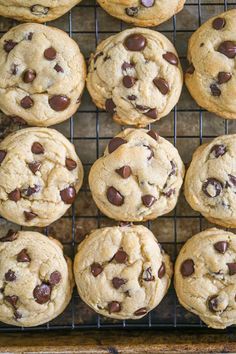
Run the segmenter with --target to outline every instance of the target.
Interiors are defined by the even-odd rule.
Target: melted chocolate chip
[[[114,277],[112,280],[113,287],[116,289],[118,289],[127,282],[125,281],[127,280],[121,279],[123,278]]]
[[[21,194],[20,189],[17,188],[8,194],[8,198],[12,201],[17,202],[21,199]]]
[[[116,253],[113,258],[114,258],[117,263],[122,264],[126,263],[126,262],[128,259],[128,254],[124,251],[122,250],[124,249],[119,249]]]
[[[19,298],[19,297],[15,295],[10,295],[12,296],[5,296],[4,299],[6,301],[14,308],[16,308],[17,302]]]
[[[135,95],[130,95],[126,97],[131,101],[135,101],[137,98],[137,96]]]
[[[152,119],[157,119],[158,117],[157,110],[155,109],[149,109],[148,111],[144,113],[145,115]]]
[[[163,193],[167,198],[169,198],[173,195],[174,195],[176,190],[173,188],[171,190],[170,188],[167,192]]]
[[[185,277],[187,277],[191,276],[194,272],[194,263],[192,259],[188,259],[184,261],[181,265],[180,270],[181,274]]]
[[[14,231],[10,229],[6,235],[7,236],[5,236],[1,238],[0,237],[0,242],[12,242],[17,239],[19,235],[18,235],[17,231]]]
[[[126,38],[124,42],[124,46],[130,51],[140,51],[144,50],[147,44],[147,40],[146,39],[142,34],[135,33],[133,34],[132,34],[127,37]]]
[[[187,68],[186,73],[187,74],[193,75],[192,74],[194,73],[195,69],[193,65],[194,64],[189,64],[191,65]]]
[[[33,174],[37,174],[35,173],[40,170],[41,166],[41,163],[39,161],[35,161],[33,162],[28,164],[29,169],[31,170]]]
[[[224,155],[227,151],[226,146],[222,144],[217,144],[215,145],[214,145],[210,151],[210,153],[213,153],[216,158],[217,158]]]
[[[15,42],[11,40],[7,40],[3,41],[5,42],[3,47],[6,52],[9,53],[18,43]]]
[[[66,110],[69,106],[71,101],[67,96],[63,95],[55,95],[51,97],[48,102],[49,102],[50,107],[55,111],[58,112]]]
[[[214,244],[214,246],[215,250],[222,254],[224,254],[227,250],[229,245],[227,241],[220,241]]]
[[[231,276],[236,274],[236,263],[227,263],[227,264],[229,271],[229,275]]]
[[[167,95],[169,91],[170,91],[168,82],[163,78],[159,77],[158,77],[153,80],[153,82],[154,84],[163,95]]]
[[[132,173],[132,171],[130,167],[131,166],[124,166],[119,169],[114,170],[123,178],[125,179],[129,178]]]
[[[54,70],[59,73],[59,72],[64,73],[64,71],[62,67],[58,64],[57,63],[54,67]]]
[[[5,272],[5,280],[9,282],[15,281],[16,279],[16,277],[15,272],[10,269],[6,274]]]
[[[54,286],[60,283],[60,282],[62,278],[61,273],[58,271],[53,271],[55,272],[51,273],[49,280],[49,284],[52,286]]]
[[[223,186],[221,182],[216,179],[212,178],[208,178],[203,184],[202,186],[202,190],[205,194],[207,196],[211,198],[215,198],[215,197],[219,196],[222,191]]]
[[[102,52],[97,53],[94,57],[94,64],[95,64],[98,58],[102,56],[103,56],[104,53]]]
[[[27,40],[31,41],[33,37],[33,32],[29,32],[27,38]]]
[[[73,159],[67,158],[66,159],[65,164],[67,169],[70,171],[74,170],[77,166],[77,164]]]
[[[31,150],[33,154],[38,154],[36,155],[43,154],[45,152],[44,147],[38,142],[34,142],[31,147]]]
[[[111,301],[113,302],[108,303],[108,308],[109,314],[114,313],[120,312],[121,310],[121,305],[120,303],[116,301]]]
[[[149,130],[147,134],[153,138],[154,140],[158,141],[159,140],[159,136],[158,133],[153,130],[150,130],[150,132]]]
[[[156,202],[156,198],[154,196],[150,195],[145,195],[143,196],[142,197],[142,201],[145,206],[149,208]]]
[[[125,70],[130,69],[134,68],[135,65],[131,63],[125,62],[121,65],[123,66],[121,67],[123,71],[127,71]]]
[[[155,278],[152,273],[152,269],[153,268],[149,267],[143,272],[143,280],[148,282],[150,281],[154,281],[155,279]]]
[[[161,266],[158,271],[158,276],[160,279],[164,277],[166,273],[166,269],[165,264],[166,263],[162,262]]]
[[[226,42],[222,42],[218,48],[218,52],[219,52],[228,57],[229,58],[235,58],[236,54],[236,43],[231,41],[224,41]]]
[[[18,65],[14,64],[12,64],[11,71],[12,75],[17,75],[18,71]]]
[[[25,96],[20,102],[21,107],[25,109],[29,109],[33,107],[34,103],[33,99],[29,96]]]
[[[123,81],[123,85],[127,88],[132,88],[135,84],[136,83],[136,79],[133,77],[126,75],[128,76],[124,76]]]
[[[114,113],[116,108],[116,106],[112,99],[107,99],[105,103],[105,110],[109,113]]]
[[[37,217],[38,215],[32,212],[30,212],[24,211],[25,220],[28,221],[30,221]]]
[[[48,285],[44,283],[43,283],[40,285],[36,286],[34,290],[33,289],[33,294],[35,301],[39,304],[43,304],[47,303],[50,299],[51,295],[51,287]]]
[[[133,224],[130,222],[128,222],[120,221],[118,224],[119,227],[131,227]]]
[[[48,48],[44,51],[44,56],[47,60],[51,61],[55,59],[57,54],[56,50],[52,47]]]
[[[13,121],[13,123],[20,125],[20,126],[27,125],[27,122],[22,118],[18,116],[10,116],[12,117],[8,117]]]
[[[173,53],[172,52],[168,52],[164,54],[163,53],[163,58],[172,65],[178,66],[178,60],[177,56]]]
[[[20,312],[16,310],[15,312],[14,310],[14,316],[15,320],[21,319],[22,318],[22,314],[18,313]]]
[[[30,69],[29,69],[25,71],[23,75],[23,80],[25,83],[29,83],[33,82],[36,77],[36,72],[34,70]]]
[[[210,87],[212,95],[218,97],[221,95],[221,91],[216,84],[211,84]]]
[[[217,17],[219,18],[214,19],[212,23],[212,27],[216,30],[220,30],[224,28],[226,23],[225,19],[223,18]]]
[[[145,7],[148,8],[153,6],[155,2],[155,0],[141,0],[141,4]]]
[[[27,252],[27,249],[22,249],[22,250],[17,256],[17,261],[20,262],[24,262],[22,263],[29,262],[31,261],[31,259]]]
[[[236,186],[236,177],[230,174],[227,176],[229,176],[229,180],[232,185],[235,186]]]
[[[98,263],[94,263],[92,264],[90,270],[91,268],[91,273],[92,273],[94,277],[96,277],[103,272],[103,267]]]
[[[40,191],[40,186],[36,185],[33,186],[35,187],[30,187],[30,186],[26,189],[25,189],[22,191],[25,196],[28,197],[29,197],[34,194]]]
[[[208,299],[207,304],[208,302],[208,308],[211,310],[209,311],[216,312],[218,311],[218,297],[219,296],[215,295],[213,296],[212,296]]]
[[[148,308],[145,307],[141,308],[135,311],[134,314],[136,316],[142,316],[146,314],[147,313],[147,309]]]
[[[76,197],[76,191],[74,187],[72,186],[70,186],[64,189],[65,190],[60,191],[60,195],[62,200],[65,204],[72,204],[74,201]]]
[[[126,8],[125,11],[128,16],[133,17],[137,16],[139,11],[139,7],[128,7],[130,8]]]
[[[5,158],[7,154],[7,151],[3,150],[0,150],[0,163],[2,163]]]
[[[228,72],[219,72],[218,75],[218,84],[222,84],[227,83],[230,79],[231,81],[232,75],[232,74]]]

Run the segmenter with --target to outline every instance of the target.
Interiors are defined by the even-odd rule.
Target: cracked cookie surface
[[[35,24],[23,24],[13,28],[4,35],[0,41],[0,109],[7,115],[14,119],[16,117],[22,119],[30,125],[43,126],[48,126],[62,122],[72,116],[76,111],[79,106],[82,92],[85,84],[86,68],[84,59],[77,44],[64,32],[56,28]]]
[[[236,275],[236,235],[230,232],[214,228],[204,231],[190,238],[182,248],[176,261],[175,268],[175,287],[178,298],[180,302],[185,308],[199,316],[209,327],[221,329],[236,323],[236,287],[235,283]]]
[[[35,326],[48,322],[59,315],[66,307],[71,299],[74,282],[73,283],[71,260],[64,258],[61,244],[57,241],[53,239],[36,232],[31,232],[19,231],[17,232],[9,231],[7,235],[0,239],[0,321],[11,325],[28,327]]]
[[[83,168],[81,162],[76,153],[73,145],[60,133],[55,130],[44,128],[26,128],[10,135],[0,143],[0,214],[7,219],[18,224],[28,226],[46,226],[59,218],[63,215],[73,202],[82,184],[83,176]]]
[[[84,301],[97,312],[105,316],[120,319],[138,319],[144,316],[159,304],[168,290],[172,274],[172,265],[168,255],[161,248],[152,232],[145,227],[140,225],[131,225],[119,227],[109,227],[95,230],[79,245],[77,254],[75,258],[74,267],[75,279],[79,294]]]
[[[182,10],[185,0],[169,0],[168,2],[165,0],[123,0],[119,1],[115,0],[98,0],[98,2],[109,14],[122,20],[126,22],[131,23],[138,26],[142,26],[146,27],[158,25],[166,21],[170,18],[177,13]]]
[[[231,119],[236,119],[236,103],[234,98],[236,94],[236,68],[235,64],[236,60],[236,9],[233,9],[210,19],[197,30],[192,36],[189,42],[188,53],[188,60],[191,65],[188,69],[185,78],[186,84],[192,96],[200,106],[224,118]]]
[[[92,167],[89,176],[89,183],[93,198],[100,210],[106,215],[114,219],[124,221],[143,221],[155,218],[169,212],[175,207],[183,180],[184,172],[184,166],[176,148],[169,142],[160,136],[154,131],[150,131],[142,129],[126,129],[110,141],[104,153],[104,156],[97,160]]]
[[[193,209],[198,211],[211,222],[227,227],[236,227],[236,202],[235,198],[236,192],[236,168],[235,164],[236,152],[236,134],[217,137],[210,144],[205,144],[199,147],[195,152],[189,168],[186,174],[185,185],[185,197]]]
[[[53,20],[63,15],[68,11],[82,0],[0,0],[0,15],[3,16],[16,19],[20,21],[33,22],[39,22],[39,23]]]
[[[171,42],[163,35],[153,30],[138,28],[134,28],[126,30],[108,38],[99,44],[94,55],[91,55],[88,77],[87,78],[87,87],[94,102],[98,107],[107,111],[113,114],[113,118],[117,123],[138,126],[145,126],[167,115],[178,101],[182,88],[182,71],[177,52]]]

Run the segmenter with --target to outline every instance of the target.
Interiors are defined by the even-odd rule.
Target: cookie
[[[31,226],[38,226],[43,227],[48,225],[62,216],[75,200],[76,194],[79,190],[82,184],[83,176],[83,168],[81,162],[76,153],[73,145],[60,133],[54,130],[46,128],[26,128],[10,135],[0,143],[0,214],[5,218],[20,225]]]
[[[2,16],[16,19],[16,20],[28,22],[36,22],[40,23],[53,20],[63,15],[67,12],[74,6],[80,2],[81,0],[27,0],[0,0],[0,16]]]
[[[98,0],[98,2],[104,10],[108,12],[111,15],[126,22],[133,24],[137,26],[142,26],[146,27],[158,25],[168,20],[174,15],[182,10],[185,2],[185,0],[169,0],[168,2],[164,0],[123,0],[119,1],[113,0]]]
[[[184,166],[176,148],[169,142],[160,136],[153,130],[150,131],[142,129],[126,129],[110,141],[103,156],[95,162],[91,169],[89,176],[89,183],[93,198],[99,209],[107,216],[114,219],[124,221],[144,221],[156,218],[171,211],[176,205],[184,175]]]
[[[172,275],[172,265],[168,256],[161,248],[152,232],[143,226],[134,226],[130,225],[121,227],[109,227],[95,230],[79,245],[74,264],[74,269],[75,279],[80,297],[91,307],[97,312],[102,315],[118,319],[138,319],[144,316],[161,302],[169,287]]]
[[[10,230],[7,235],[0,239],[0,321],[11,325],[28,327],[35,326],[48,322],[58,316],[66,307],[70,301],[72,294],[73,284],[71,260],[64,258],[61,244],[55,240],[47,237],[37,232],[31,232],[21,231],[15,232]]]
[[[214,113],[223,118],[232,119],[236,119],[236,102],[234,98],[236,94],[236,70],[234,57],[236,57],[236,9],[221,14],[209,20],[198,29],[192,36],[189,43],[188,52],[188,59],[191,64],[186,73],[186,84],[192,96],[200,106]]]
[[[79,107],[81,96],[85,82],[86,71],[85,62],[77,44],[64,32],[56,28],[35,24],[23,24],[13,28],[0,39],[0,109],[7,115],[14,119],[16,117],[23,120],[30,125],[41,126],[48,126],[59,123],[67,119],[73,115]]]
[[[214,228],[210,228],[194,236],[188,240],[181,250],[177,258],[175,266],[175,287],[178,298],[181,304],[188,310],[199,316],[209,327],[221,329],[236,323],[236,301],[235,297],[236,291],[236,235],[230,232]]]
[[[98,107],[112,113],[115,121],[120,124],[133,125],[143,127],[169,114],[169,113],[178,101],[182,88],[182,71],[176,50],[173,45],[166,37],[159,33],[148,29],[134,28],[124,31],[108,38],[99,45],[95,53],[91,56],[88,76],[87,79],[87,87],[94,102]]]
[[[198,211],[211,222],[227,227],[236,227],[236,201],[235,197],[236,189],[236,167],[235,163],[236,155],[236,134],[232,135],[227,135],[218,137],[208,144],[205,144],[199,147],[195,152],[191,163],[186,175],[185,184],[185,196],[188,202],[194,210]]]

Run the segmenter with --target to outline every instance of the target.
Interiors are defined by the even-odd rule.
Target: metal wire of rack
[[[151,328],[167,329],[176,328],[200,328],[205,326],[197,317],[186,311],[180,306],[172,287],[160,305],[141,320],[135,321],[114,321],[110,319],[106,319],[96,314],[83,303],[75,290],[70,304],[64,313],[53,321],[39,327],[25,328],[17,328],[0,323],[0,332],[40,331],[45,330],[62,330],[132,328],[146,329]],[[174,108],[169,117],[163,119],[163,124],[158,122],[154,126],[163,136],[171,141],[180,150],[187,147],[183,142],[193,140],[197,141],[197,146],[207,139],[211,139],[221,134],[236,133],[236,125],[231,122],[211,118],[213,119],[213,125],[206,129],[206,112],[194,104],[192,99],[190,104],[179,104]],[[77,151],[80,157],[81,147],[87,150],[87,144],[94,144],[94,159],[98,158],[103,151],[103,146],[111,139],[113,134],[109,131],[110,124],[114,127],[115,123],[107,123],[106,114],[99,110],[91,103],[87,105],[82,104],[77,114],[61,127],[56,127],[61,131],[75,144]],[[104,28],[108,14],[102,26],[100,26],[100,16],[106,16],[94,0],[84,0],[65,16],[66,30],[72,38],[77,39],[80,44],[80,35],[86,35],[89,39],[94,38],[94,49],[101,39],[124,29],[127,25],[121,21],[115,20],[116,26],[109,28]],[[229,1],[225,0],[218,1],[208,0],[186,0],[185,9],[189,9],[195,24],[189,28],[184,24],[179,27],[178,22],[178,14],[166,25],[155,28],[170,38],[180,53],[180,58],[184,67],[186,66],[186,48],[183,54],[181,48],[184,41],[186,47],[187,39],[205,19],[231,8],[236,7],[236,0]],[[157,228],[160,235],[163,231],[164,235],[160,240],[162,245],[171,253],[173,260],[176,258],[179,248],[184,241],[179,235],[181,231],[180,225],[184,222],[188,225],[187,232],[189,238],[195,229],[200,232],[205,226],[205,220],[197,213],[179,209],[177,204],[176,209],[170,214],[161,217],[157,220],[162,223],[162,227],[158,224],[154,227],[155,221],[148,222],[147,226],[155,232]],[[61,220],[70,222],[70,227],[67,231],[72,236],[68,239],[64,239],[62,243],[69,249],[69,253],[73,257],[81,237],[77,235],[77,230],[93,221],[93,227],[101,227],[109,221],[98,210],[91,212],[90,207],[86,213],[77,212],[77,205],[73,205],[70,212],[65,215]],[[86,14],[93,14],[94,26],[89,27],[84,30],[74,29],[76,22],[76,14],[79,10]],[[195,117],[195,130],[190,134],[186,134],[184,126],[179,129],[179,125],[184,115],[188,115],[184,121],[189,129],[188,119]],[[91,131],[79,134],[82,125],[87,123],[88,115],[92,117],[92,123],[95,133],[91,134]],[[165,239],[164,229],[168,222],[172,222],[172,237]],[[93,162],[85,154],[82,159],[85,169],[89,169]],[[88,199],[89,189],[85,184],[79,193],[84,193],[84,200]],[[50,226],[44,230],[45,235],[49,235],[54,228]],[[108,127],[109,134],[104,133],[104,125]],[[183,41],[178,44],[178,36],[183,36]],[[54,26],[61,27],[61,22],[55,22]],[[168,123],[172,131],[164,125]],[[217,130],[213,127],[216,122]],[[0,31],[1,35],[6,32]],[[180,129],[181,134],[177,134]],[[203,130],[207,130],[206,135]],[[111,117],[107,118],[111,121]],[[180,204],[184,201],[180,200]]]

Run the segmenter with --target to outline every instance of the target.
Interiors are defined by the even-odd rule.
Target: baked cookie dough
[[[134,28],[126,30],[108,38],[99,44],[95,53],[91,55],[88,77],[87,78],[87,87],[94,102],[98,107],[112,113],[115,121],[120,124],[133,125],[143,127],[169,114],[169,113],[178,101],[182,88],[182,71],[177,52],[171,42],[163,35],[155,31],[148,29]]]
[[[98,2],[109,14],[126,22],[131,23],[137,26],[142,26],[146,27],[158,25],[166,21],[170,18],[177,13],[182,10],[185,0],[125,0],[117,1],[119,0],[98,0]]]
[[[63,15],[67,12],[74,6],[82,0],[0,0],[0,15],[3,16],[16,19],[20,21],[31,22],[39,22],[39,23],[53,20]]]
[[[185,80],[188,88],[192,96],[200,106],[216,114],[221,117],[229,119],[236,119],[236,102],[235,98],[236,92],[236,68],[235,64],[236,52],[236,8],[210,19],[197,30],[192,36],[189,43],[188,52],[188,59],[191,64],[187,71]]]
[[[28,327],[35,326],[45,323],[53,319],[63,312],[71,299],[73,286],[72,267],[70,259],[64,259],[61,243],[53,239],[36,232],[28,231],[30,232],[21,231],[15,232],[10,230],[7,235],[0,239],[0,321],[11,325]]]
[[[221,329],[236,323],[236,301],[235,297],[236,291],[236,235],[230,232],[214,228],[203,231],[188,240],[181,250],[176,261],[175,268],[175,287],[178,298],[181,304],[188,310],[199,316],[209,327]]]
[[[99,209],[107,216],[114,219],[124,221],[144,221],[156,218],[171,211],[176,205],[184,175],[184,166],[176,148],[169,142],[160,136],[153,130],[150,131],[142,129],[126,129],[110,141],[104,153],[104,156],[97,160],[92,167],[89,176],[89,183],[93,198]]]
[[[102,315],[118,319],[138,319],[144,316],[161,302],[169,287],[172,275],[172,265],[168,256],[161,248],[152,232],[143,226],[109,227],[95,230],[79,245],[77,254],[74,263],[74,271],[75,279],[80,297],[91,307],[97,312]]]
[[[32,24],[23,24],[13,28],[4,35],[0,40],[0,109],[7,115],[14,119],[16,117],[22,119],[30,125],[43,126],[48,126],[59,123],[69,118],[75,113],[79,106],[82,92],[85,84],[86,68],[84,59],[77,44],[64,32],[56,28],[30,23]]]
[[[227,135],[218,137],[208,144],[205,144],[199,147],[195,152],[191,163],[186,175],[185,184],[185,196],[188,202],[193,209],[199,212],[211,222],[227,227],[236,227],[236,167],[235,163],[236,157],[236,134],[232,135]]]
[[[20,225],[31,226],[38,226],[43,227],[48,225],[61,217],[74,201],[83,181],[83,168],[81,162],[76,153],[73,145],[60,133],[54,130],[46,128],[26,128],[10,135],[0,143],[0,214],[5,218]]]

